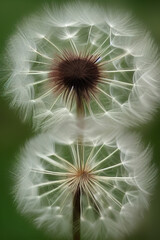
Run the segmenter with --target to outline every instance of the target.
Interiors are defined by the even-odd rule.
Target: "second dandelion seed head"
[[[145,149],[141,145],[139,136],[131,136],[128,134],[124,134],[114,142],[113,147],[104,143],[100,145],[93,142],[83,145],[83,155],[79,156],[82,147],[73,140],[69,145],[56,140],[51,132],[42,134],[36,137],[26,144],[20,155],[21,161],[17,165],[15,179],[15,198],[19,210],[30,217],[33,216],[34,222],[38,227],[43,227],[55,237],[72,239],[72,223],[74,222],[74,228],[78,227],[77,222],[80,221],[80,230],[82,239],[86,240],[91,239],[95,240],[100,239],[104,232],[105,239],[112,237],[120,239],[121,236],[127,234],[133,230],[135,226],[141,219],[139,213],[143,214],[148,205],[153,190],[156,173],[156,168],[150,163],[151,157],[150,147]]]

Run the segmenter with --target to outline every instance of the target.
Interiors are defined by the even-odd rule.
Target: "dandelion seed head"
[[[19,108],[21,116],[24,120],[33,116],[33,123],[35,128],[47,129],[56,125],[58,120],[56,114],[58,110],[68,108],[68,115],[57,115],[65,123],[71,119],[69,113],[76,115],[76,100],[77,96],[79,104],[83,105],[85,117],[96,123],[99,122],[101,115],[101,125],[108,124],[108,116],[119,124],[128,126],[147,121],[155,110],[159,102],[159,63],[157,53],[158,51],[150,35],[143,26],[135,21],[128,13],[123,13],[116,10],[106,9],[97,5],[91,7],[90,4],[80,3],[63,5],[59,10],[55,7],[46,9],[40,16],[33,16],[28,20],[20,25],[17,32],[9,41],[6,56],[8,65],[10,69],[10,76],[5,85],[6,95],[11,97],[11,106]],[[39,115],[40,110],[45,115]],[[35,100],[35,104],[32,104],[31,100]]]
[[[58,238],[64,236],[69,239],[71,238],[73,202],[73,197],[79,188],[80,195],[80,205],[81,212],[80,216],[81,232],[82,239],[99,239],[104,231],[106,238],[115,237],[127,234],[133,230],[140,220],[139,215],[139,210],[143,213],[148,206],[155,180],[156,172],[154,166],[150,164],[151,156],[150,147],[145,149],[141,146],[139,136],[131,136],[127,133],[117,139],[113,147],[106,144],[95,145],[91,142],[83,146],[83,159],[81,159],[82,155],[79,155],[79,151],[82,146],[75,141],[69,144],[55,140],[52,134],[44,133],[29,141],[19,156],[21,161],[17,164],[16,173],[15,197],[19,210],[26,215],[32,216],[37,227],[42,227],[48,232]]]

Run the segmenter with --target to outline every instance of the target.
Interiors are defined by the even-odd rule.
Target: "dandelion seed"
[[[21,212],[34,218],[34,222],[38,227],[42,227],[56,238],[65,236],[66,239],[72,239],[72,227],[74,239],[92,239],[99,240],[104,232],[103,239],[115,238],[130,232],[140,220],[139,215],[139,211],[143,212],[147,208],[154,184],[156,173],[155,168],[150,164],[151,156],[150,148],[145,149],[141,146],[139,137],[126,134],[118,138],[112,147],[105,144],[101,145],[94,142],[84,144],[83,155],[79,155],[79,148],[74,140],[68,144],[61,143],[60,141],[56,142],[52,134],[46,133],[38,136],[28,142],[20,155],[20,160],[15,171],[16,176],[15,195],[16,201]]]
[[[137,25],[125,14],[118,13],[111,10],[105,10],[96,5],[91,7],[89,4],[74,3],[76,4],[69,4],[60,10],[55,8],[48,9],[40,18],[37,16],[20,26],[17,33],[10,40],[8,50],[8,65],[11,69],[10,76],[5,86],[6,94],[11,95],[11,105],[20,109],[22,119],[25,119],[33,113],[33,122],[35,127],[50,128],[58,124],[59,119],[64,123],[69,121],[74,122],[76,117],[77,105],[84,110],[84,117],[90,117],[91,122],[100,121],[101,115],[101,125],[107,124],[110,119],[114,120],[120,124],[129,125],[139,124],[149,119],[159,102],[159,63],[157,60],[157,49],[152,42],[151,38],[144,28]],[[68,114],[57,116],[56,112],[62,109],[68,109]],[[44,114],[39,115],[40,112]]]

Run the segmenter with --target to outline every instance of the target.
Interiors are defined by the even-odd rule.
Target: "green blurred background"
[[[26,140],[32,136],[31,126],[22,123],[14,110],[9,109],[8,104],[2,95],[3,88],[0,84],[1,89],[0,92],[0,145],[0,190],[0,239],[5,240],[17,240],[21,239],[26,240],[30,239],[33,240],[47,240],[51,239],[40,230],[36,230],[32,224],[17,212],[11,193],[12,185],[12,175],[11,171],[16,159],[15,157],[19,150]],[[0,0],[0,61],[3,61],[3,55],[6,41],[10,35],[14,32],[16,24],[20,22],[22,18],[37,10],[45,3],[64,2],[68,2],[70,1],[46,0]],[[160,2],[152,0],[148,1],[138,0],[122,0],[116,1],[112,0],[111,3],[119,3],[119,5],[124,6],[133,12],[136,17],[146,25],[151,32],[155,40],[160,48]],[[155,193],[151,202],[151,206],[142,223],[134,234],[133,234],[124,240],[160,240],[160,176],[158,180]],[[153,146],[154,153],[153,159],[160,173],[160,108],[153,117],[153,121],[140,128],[139,130],[145,139],[146,143],[150,142]],[[104,2],[108,4],[108,1],[94,0],[100,4]],[[1,76],[4,74],[1,71]],[[52,239],[57,240],[54,237]]]

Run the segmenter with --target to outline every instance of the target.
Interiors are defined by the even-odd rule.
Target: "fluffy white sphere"
[[[49,128],[56,125],[59,120],[65,123],[69,121],[75,122],[75,116],[77,111],[75,100],[77,96],[82,103],[85,110],[85,117],[96,122],[100,122],[103,126],[107,126],[108,122],[112,120],[126,126],[134,125],[147,121],[154,111],[160,99],[159,93],[160,87],[159,60],[158,62],[157,49],[145,28],[138,23],[130,16],[117,10],[111,10],[88,4],[77,3],[64,5],[60,8],[54,6],[25,20],[18,28],[17,33],[10,39],[7,50],[8,52],[8,65],[11,69],[10,76],[5,86],[6,94],[11,95],[11,106],[19,108],[22,119],[33,116],[33,122],[35,127]],[[81,72],[86,67],[85,76],[79,77],[80,73],[76,72],[71,63],[78,59],[82,59],[87,61],[91,61],[98,70],[97,76],[92,70],[85,66],[82,67]],[[68,61],[68,65],[60,68],[60,59]],[[64,84],[68,84],[67,74],[72,75],[74,82],[69,82],[69,86]],[[93,80],[93,84],[88,86]]]
[[[105,143],[99,145],[93,142],[83,145],[83,161],[80,159],[79,152],[80,145],[70,139],[66,145],[64,142],[57,142],[53,135],[48,134],[42,134],[29,141],[21,152],[15,171],[16,176],[14,189],[15,197],[19,210],[24,214],[33,218],[35,224],[38,228],[42,228],[56,238],[63,237],[70,240],[72,237],[72,224],[73,198],[78,185],[80,188],[80,196],[81,216],[80,220],[81,228],[81,235],[82,239],[100,239],[103,235],[103,239],[118,238],[134,230],[136,226],[142,218],[144,211],[148,205],[154,185],[156,173],[155,168],[151,163],[151,152],[149,148],[142,147],[139,136],[134,135],[124,134],[115,141],[114,145],[110,146]]]

